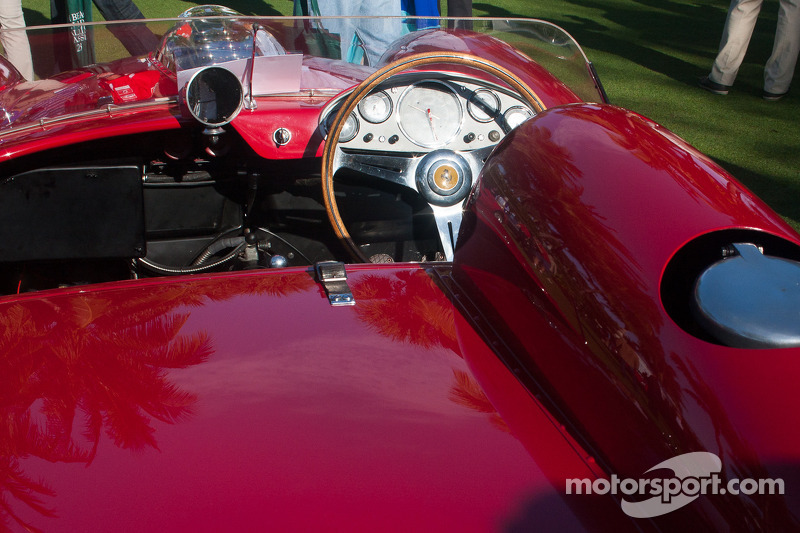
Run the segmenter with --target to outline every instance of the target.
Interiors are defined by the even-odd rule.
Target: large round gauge
[[[409,87],[402,95],[398,104],[398,122],[401,130],[409,140],[422,147],[429,148],[438,148],[446,145],[455,138],[461,129],[463,114],[461,102],[453,90],[447,85],[438,81],[431,80],[418,83]]]
[[[533,116],[533,112],[529,108],[522,106],[514,106],[505,111],[504,115],[504,119],[507,131],[509,131],[515,128],[524,122],[524,121]]]
[[[358,109],[362,117],[369,122],[376,124],[381,123],[388,119],[393,109],[392,102],[388,95],[384,91],[380,91],[367,95],[358,105]]]
[[[499,114],[500,108],[500,99],[493,91],[486,89],[479,89],[473,93],[468,102],[468,111],[474,120],[481,122],[488,122],[492,120]]]

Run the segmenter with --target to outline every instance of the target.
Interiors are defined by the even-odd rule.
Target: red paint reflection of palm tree
[[[441,347],[451,350],[460,357],[460,351],[456,334],[454,312],[452,304],[427,273],[422,269],[397,271],[389,275],[367,275],[352,284],[353,290],[358,293],[358,303],[355,310],[359,318],[380,334],[396,341],[405,342],[426,348]],[[453,369],[455,382],[449,392],[449,399],[458,405],[487,415],[492,425],[504,432],[511,432],[476,380],[466,371]]]
[[[40,531],[24,521],[15,513],[6,498],[4,493],[8,493],[11,497],[24,503],[41,514],[48,517],[54,517],[56,513],[44,505],[42,496],[51,496],[55,494],[43,484],[26,477],[19,466],[16,458],[6,457],[0,457],[0,483],[2,483],[3,496],[0,500],[0,526],[4,531],[9,528],[8,523],[10,518],[28,531]]]
[[[504,432],[511,433],[510,429],[505,421],[500,415],[490,401],[477,381],[466,372],[454,369],[453,371],[455,382],[450,391],[449,396],[450,400],[457,404],[468,408],[478,412],[487,414],[492,425]]]
[[[113,290],[47,297],[0,304],[0,531],[14,523],[27,530],[36,530],[15,512],[11,502],[16,501],[45,516],[55,515],[45,501],[56,494],[43,482],[25,476],[21,461],[34,456],[50,462],[92,463],[103,433],[118,447],[134,450],[157,446],[153,421],[171,424],[190,417],[197,395],[179,388],[169,380],[169,370],[189,367],[206,361],[214,351],[208,333],[181,334],[193,308],[239,296],[256,294],[282,296],[315,288],[311,275],[296,274],[239,276],[222,284],[219,279],[198,280],[187,283],[157,283],[117,291]]]
[[[178,335],[189,314],[172,313],[146,299],[115,307],[100,296],[78,296],[70,299],[20,303],[5,307],[0,317],[0,431],[0,527],[12,520],[26,529],[31,529],[13,511],[8,496],[47,516],[54,514],[44,503],[44,497],[53,495],[44,483],[26,477],[18,461],[33,456],[52,462],[92,462],[103,431],[119,447],[131,449],[157,448],[152,419],[171,423],[190,416],[196,396],[180,389],[168,380],[167,368],[186,368],[204,361],[213,353],[208,337],[204,332],[185,337]],[[114,328],[102,326],[105,321],[117,322]],[[83,426],[79,434],[72,428]]]
[[[387,275],[376,276],[368,275],[353,283],[353,291],[359,294],[356,312],[361,319],[380,334],[397,341],[407,342],[427,348],[440,346],[459,353],[456,335],[452,305],[434,283],[424,270],[394,271],[393,276]]]

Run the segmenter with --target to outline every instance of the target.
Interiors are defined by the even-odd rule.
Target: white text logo
[[[673,471],[673,476],[664,478],[620,479],[615,474],[608,479],[567,479],[566,484],[566,494],[623,494],[627,496],[652,496],[646,500],[632,501],[622,497],[621,508],[627,515],[637,518],[650,518],[665,514],[689,504],[701,495],[751,494],[784,494],[784,483],[782,479],[730,479],[724,485],[719,475],[721,468],[721,461],[717,455],[707,452],[694,452],[681,455],[662,462],[649,469],[646,473],[661,469],[667,469]]]

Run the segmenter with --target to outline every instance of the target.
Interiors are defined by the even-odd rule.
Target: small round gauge
[[[456,137],[462,127],[463,111],[461,103],[454,90],[444,83],[437,81],[430,80],[418,83],[407,88],[400,98],[398,105],[398,123],[401,130],[409,140],[422,147],[429,148],[437,148],[445,146]]]
[[[484,122],[488,122],[492,120],[498,115],[500,108],[500,99],[493,91],[486,89],[477,89],[469,99],[467,107],[469,113],[475,121]]]
[[[364,98],[358,105],[358,109],[362,117],[369,122],[376,124],[381,123],[388,119],[393,109],[392,101],[388,95],[383,91],[379,91],[371,94]]]
[[[345,121],[339,136],[339,142],[347,142],[353,139],[357,134],[359,130],[359,126],[358,121],[354,113],[351,113]]]
[[[505,111],[504,115],[504,119],[507,131],[509,131],[515,128],[524,122],[524,121],[533,116],[533,112],[529,108],[522,106],[514,106]]]

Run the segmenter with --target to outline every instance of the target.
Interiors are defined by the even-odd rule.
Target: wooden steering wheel
[[[423,196],[433,211],[446,259],[451,261],[462,216],[461,205],[472,186],[472,173],[477,176],[484,160],[495,146],[459,153],[448,150],[435,150],[422,157],[406,158],[395,155],[373,154],[351,154],[341,151],[338,140],[347,119],[364,97],[386,80],[399,72],[433,64],[447,64],[470,67],[494,76],[508,85],[537,113],[546,109],[539,97],[518,77],[502,66],[479,57],[461,53],[441,51],[417,54],[402,58],[379,69],[354,88],[343,102],[331,123],[322,157],[322,191],[326,211],[336,235],[356,260],[363,262],[370,261],[351,237],[340,214],[334,191],[334,175],[340,168],[350,168],[411,188]]]

